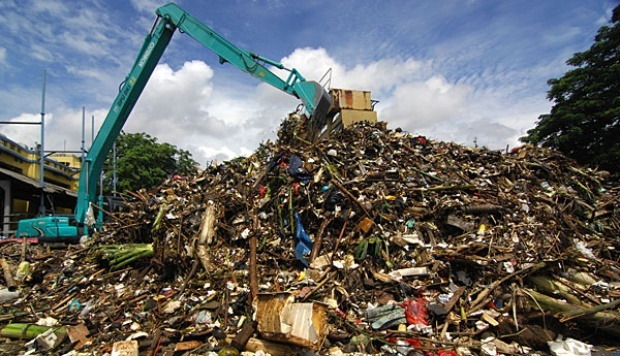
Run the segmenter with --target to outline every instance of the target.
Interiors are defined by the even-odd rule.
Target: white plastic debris
[[[397,281],[402,281],[403,277],[414,276],[422,276],[429,275],[428,267],[408,267],[410,268],[405,268],[392,271],[387,274],[392,278]]]
[[[178,310],[181,306],[181,302],[179,301],[169,301],[164,308],[163,312],[167,314],[171,314]]]
[[[514,266],[510,261],[505,261],[504,263],[503,261],[503,266],[506,272],[509,273],[509,274],[514,272],[515,271]]]
[[[58,320],[52,317],[44,317],[46,318],[41,318],[37,320],[36,325],[45,326],[54,326],[58,325]]]
[[[6,303],[18,298],[20,293],[18,290],[13,292],[12,292],[7,289],[4,289],[0,290],[0,303]]]
[[[590,248],[588,248],[584,242],[576,239],[574,239],[575,246],[578,251],[585,257],[593,260],[597,259],[596,257]]]
[[[572,338],[567,338],[562,341],[562,336],[559,334],[555,341],[549,341],[548,344],[550,348],[551,354],[555,356],[590,356],[591,354],[592,345],[587,344]]]

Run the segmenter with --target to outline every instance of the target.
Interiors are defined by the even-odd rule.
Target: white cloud
[[[14,123],[2,125],[2,133],[10,139],[26,147],[33,148],[36,144],[41,142],[40,137],[41,128],[40,125],[18,124],[16,123],[40,122],[40,114],[23,113],[18,116],[7,121]]]
[[[273,116],[263,114],[260,110],[268,110],[269,101],[261,102],[260,98],[264,89],[260,85],[247,86],[241,91],[234,91],[224,87],[214,87],[212,80],[215,72],[203,61],[191,61],[184,64],[179,70],[175,71],[166,64],[161,64],[157,66],[144,92],[124,127],[126,132],[146,132],[157,138],[159,142],[167,142],[192,153],[194,157],[203,167],[207,161],[215,160],[220,161],[253,152],[262,138],[259,134],[261,130],[260,123]],[[267,87],[267,91],[274,90]]]
[[[559,28],[555,31],[548,31],[545,35],[541,36],[541,41],[551,44],[558,43],[565,43],[578,37],[581,33],[582,29],[576,26],[571,26],[573,27]]]
[[[141,12],[143,12],[154,13],[155,9],[169,2],[170,1],[154,0],[130,0],[131,5],[137,10]]]
[[[67,66],[66,69],[68,73],[74,74],[80,77],[86,78],[93,79],[97,80],[99,82],[103,82],[108,79],[108,76],[102,71],[97,68],[90,67]]]
[[[175,72],[166,64],[158,65],[138,102],[125,127],[127,131],[136,132],[147,132],[160,139],[160,141],[176,144],[188,141],[188,137],[202,131],[205,135],[221,134],[223,129],[208,113],[205,106],[211,99],[213,89],[211,81],[213,74],[212,69],[202,61],[193,61],[184,63],[182,68]]]
[[[107,48],[102,45],[101,41],[94,41],[89,34],[83,33],[65,32],[59,35],[60,40],[64,43],[69,47],[73,49],[77,52],[84,54],[97,56],[101,57],[107,54]]]
[[[377,92],[389,92],[399,85],[414,80],[419,80],[425,78],[431,70],[429,61],[424,62],[409,58],[405,60],[390,58],[386,58],[371,63],[367,65],[358,65],[344,73],[344,84],[351,88],[369,88],[363,90],[371,90]]]
[[[381,113],[384,119],[392,125],[396,125],[417,130],[428,129],[441,123],[459,118],[467,111],[468,99],[472,91],[470,87],[462,84],[449,84],[442,76],[434,76],[424,81],[413,81],[399,85],[396,89]]]
[[[47,1],[34,1],[29,5],[32,6],[31,11],[37,13],[44,13],[47,15],[58,16],[62,16],[68,12],[68,8],[67,8],[66,4],[61,1],[45,0]]]
[[[6,63],[6,48],[0,47],[0,65],[5,65]]]
[[[330,56],[325,49],[302,48],[296,50],[290,55],[281,60],[285,67],[298,69],[307,80],[320,80],[328,70],[332,70],[331,76],[332,80],[331,87],[342,88],[357,88],[361,90],[380,91],[390,91],[397,85],[410,80],[422,78],[430,71],[430,61],[419,61],[412,58],[405,59],[387,58],[363,65],[359,64],[350,69]],[[275,70],[283,78],[289,73]]]
[[[49,62],[53,61],[54,57],[54,55],[45,47],[40,45],[34,44],[32,46],[31,44],[31,49],[30,53],[32,57],[40,61],[45,62]]]

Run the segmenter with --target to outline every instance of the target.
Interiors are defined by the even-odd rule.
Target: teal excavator
[[[103,163],[149,79],[175,31],[187,34],[217,54],[221,64],[230,63],[245,72],[301,100],[309,119],[310,130],[318,130],[326,125],[328,112],[332,109],[332,97],[318,82],[308,81],[295,69],[285,68],[282,64],[239,48],[228,41],[175,4],[171,3],[156,9],[157,17],[150,32],[146,37],[138,55],[98,133],[86,157],[81,172],[74,218],[54,216],[45,216],[19,221],[16,233],[16,238],[35,238],[43,242],[78,242],[81,236],[88,236],[95,223],[93,205],[98,202],[101,207],[103,198],[96,194]],[[268,69],[266,64],[289,72],[287,79],[283,80]]]

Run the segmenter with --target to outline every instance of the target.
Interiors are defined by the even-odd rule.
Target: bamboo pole
[[[257,215],[255,211],[253,213],[253,231],[250,237],[249,242],[249,268],[250,290],[250,298],[248,298],[248,304],[251,306],[254,300],[257,296],[259,291],[258,283],[257,270],[257,247],[258,243],[256,234],[258,233],[259,229],[259,220]]]
[[[597,328],[615,336],[620,337],[620,329],[616,327],[620,324],[620,313],[612,310],[620,304],[620,299],[610,303],[588,308],[582,308],[563,301],[558,300],[533,290],[528,290],[525,291],[539,303],[543,310],[550,311],[560,318],[560,321],[567,321],[572,319],[576,319],[583,322],[592,327]]]
[[[0,335],[4,337],[12,338],[17,339],[32,339],[45,332],[50,329],[53,329],[53,327],[45,326],[41,326],[33,324],[21,323],[13,323],[7,325],[0,330]],[[63,327],[54,330],[57,333],[66,333],[66,329]]]
[[[11,271],[7,262],[5,258],[1,258],[0,260],[0,264],[3,270],[3,272],[7,287],[11,291],[15,289],[15,283],[13,279]]]

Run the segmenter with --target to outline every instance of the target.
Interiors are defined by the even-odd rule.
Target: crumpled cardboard
[[[289,293],[270,293],[268,294],[259,294],[257,299],[256,308],[255,319],[258,323],[258,330],[262,337],[269,340],[293,344],[317,351],[327,331],[327,305],[317,302],[304,302],[306,303],[295,302],[295,297]]]

